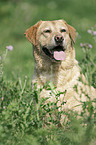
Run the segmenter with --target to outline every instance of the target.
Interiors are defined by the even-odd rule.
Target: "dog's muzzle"
[[[61,45],[57,45],[51,49],[48,49],[45,45],[42,49],[46,55],[52,59],[53,60],[57,61],[61,61],[65,60],[66,56],[65,53],[65,48]]]

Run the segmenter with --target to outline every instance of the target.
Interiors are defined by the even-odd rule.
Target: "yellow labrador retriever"
[[[89,89],[88,85],[83,83],[79,81],[80,73],[80,69],[78,65],[78,63],[75,59],[75,50],[73,46],[73,43],[75,43],[75,29],[71,26],[67,24],[64,20],[57,20],[53,21],[40,21],[30,28],[26,30],[25,34],[27,38],[33,45],[33,52],[35,60],[35,65],[34,74],[32,82],[34,83],[37,82],[38,87],[43,86],[45,83],[50,81],[53,82],[59,91],[63,91],[67,90],[66,94],[65,96],[61,95],[60,100],[60,102],[65,101],[67,102],[64,106],[65,111],[68,110],[72,109],[79,112],[82,110],[81,103],[82,101],[86,101],[88,97],[84,94],[88,94],[90,97],[94,97],[96,92],[94,88]],[[41,95],[41,97],[45,97],[48,96],[48,91],[44,90]],[[73,87],[77,85],[77,92]],[[51,96],[51,100],[53,99],[54,102],[54,97],[52,98]]]

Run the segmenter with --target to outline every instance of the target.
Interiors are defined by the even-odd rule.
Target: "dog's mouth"
[[[61,61],[65,60],[66,56],[64,51],[65,51],[64,47],[62,46],[57,46],[52,49],[48,49],[47,47],[43,47],[42,49],[47,56],[48,56],[53,60],[57,61]]]

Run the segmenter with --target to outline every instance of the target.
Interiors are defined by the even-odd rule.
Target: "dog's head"
[[[67,24],[64,20],[57,20],[55,21],[40,21],[30,28],[26,30],[25,34],[28,40],[38,49],[40,49],[40,50],[43,54],[48,56],[53,61],[58,61],[58,60],[60,61],[65,60],[66,56],[66,50],[71,47],[72,43],[75,43],[75,29],[71,26]]]

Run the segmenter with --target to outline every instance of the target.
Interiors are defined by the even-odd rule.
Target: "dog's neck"
[[[44,85],[47,82],[52,81],[56,86],[57,87],[61,86],[59,85],[64,85],[64,86],[73,79],[73,74],[76,73],[75,77],[78,78],[79,74],[78,75],[79,70],[77,66],[78,65],[76,59],[75,61],[75,57],[74,48],[70,51],[72,52],[66,52],[66,59],[64,61],[56,62],[52,62],[52,60],[46,56],[46,58],[44,55],[40,55],[37,51],[34,50],[34,55],[36,65],[35,63],[35,69],[34,80],[36,75],[36,78],[38,78],[37,83],[40,84]],[[77,69],[77,74],[76,71],[76,67]]]

